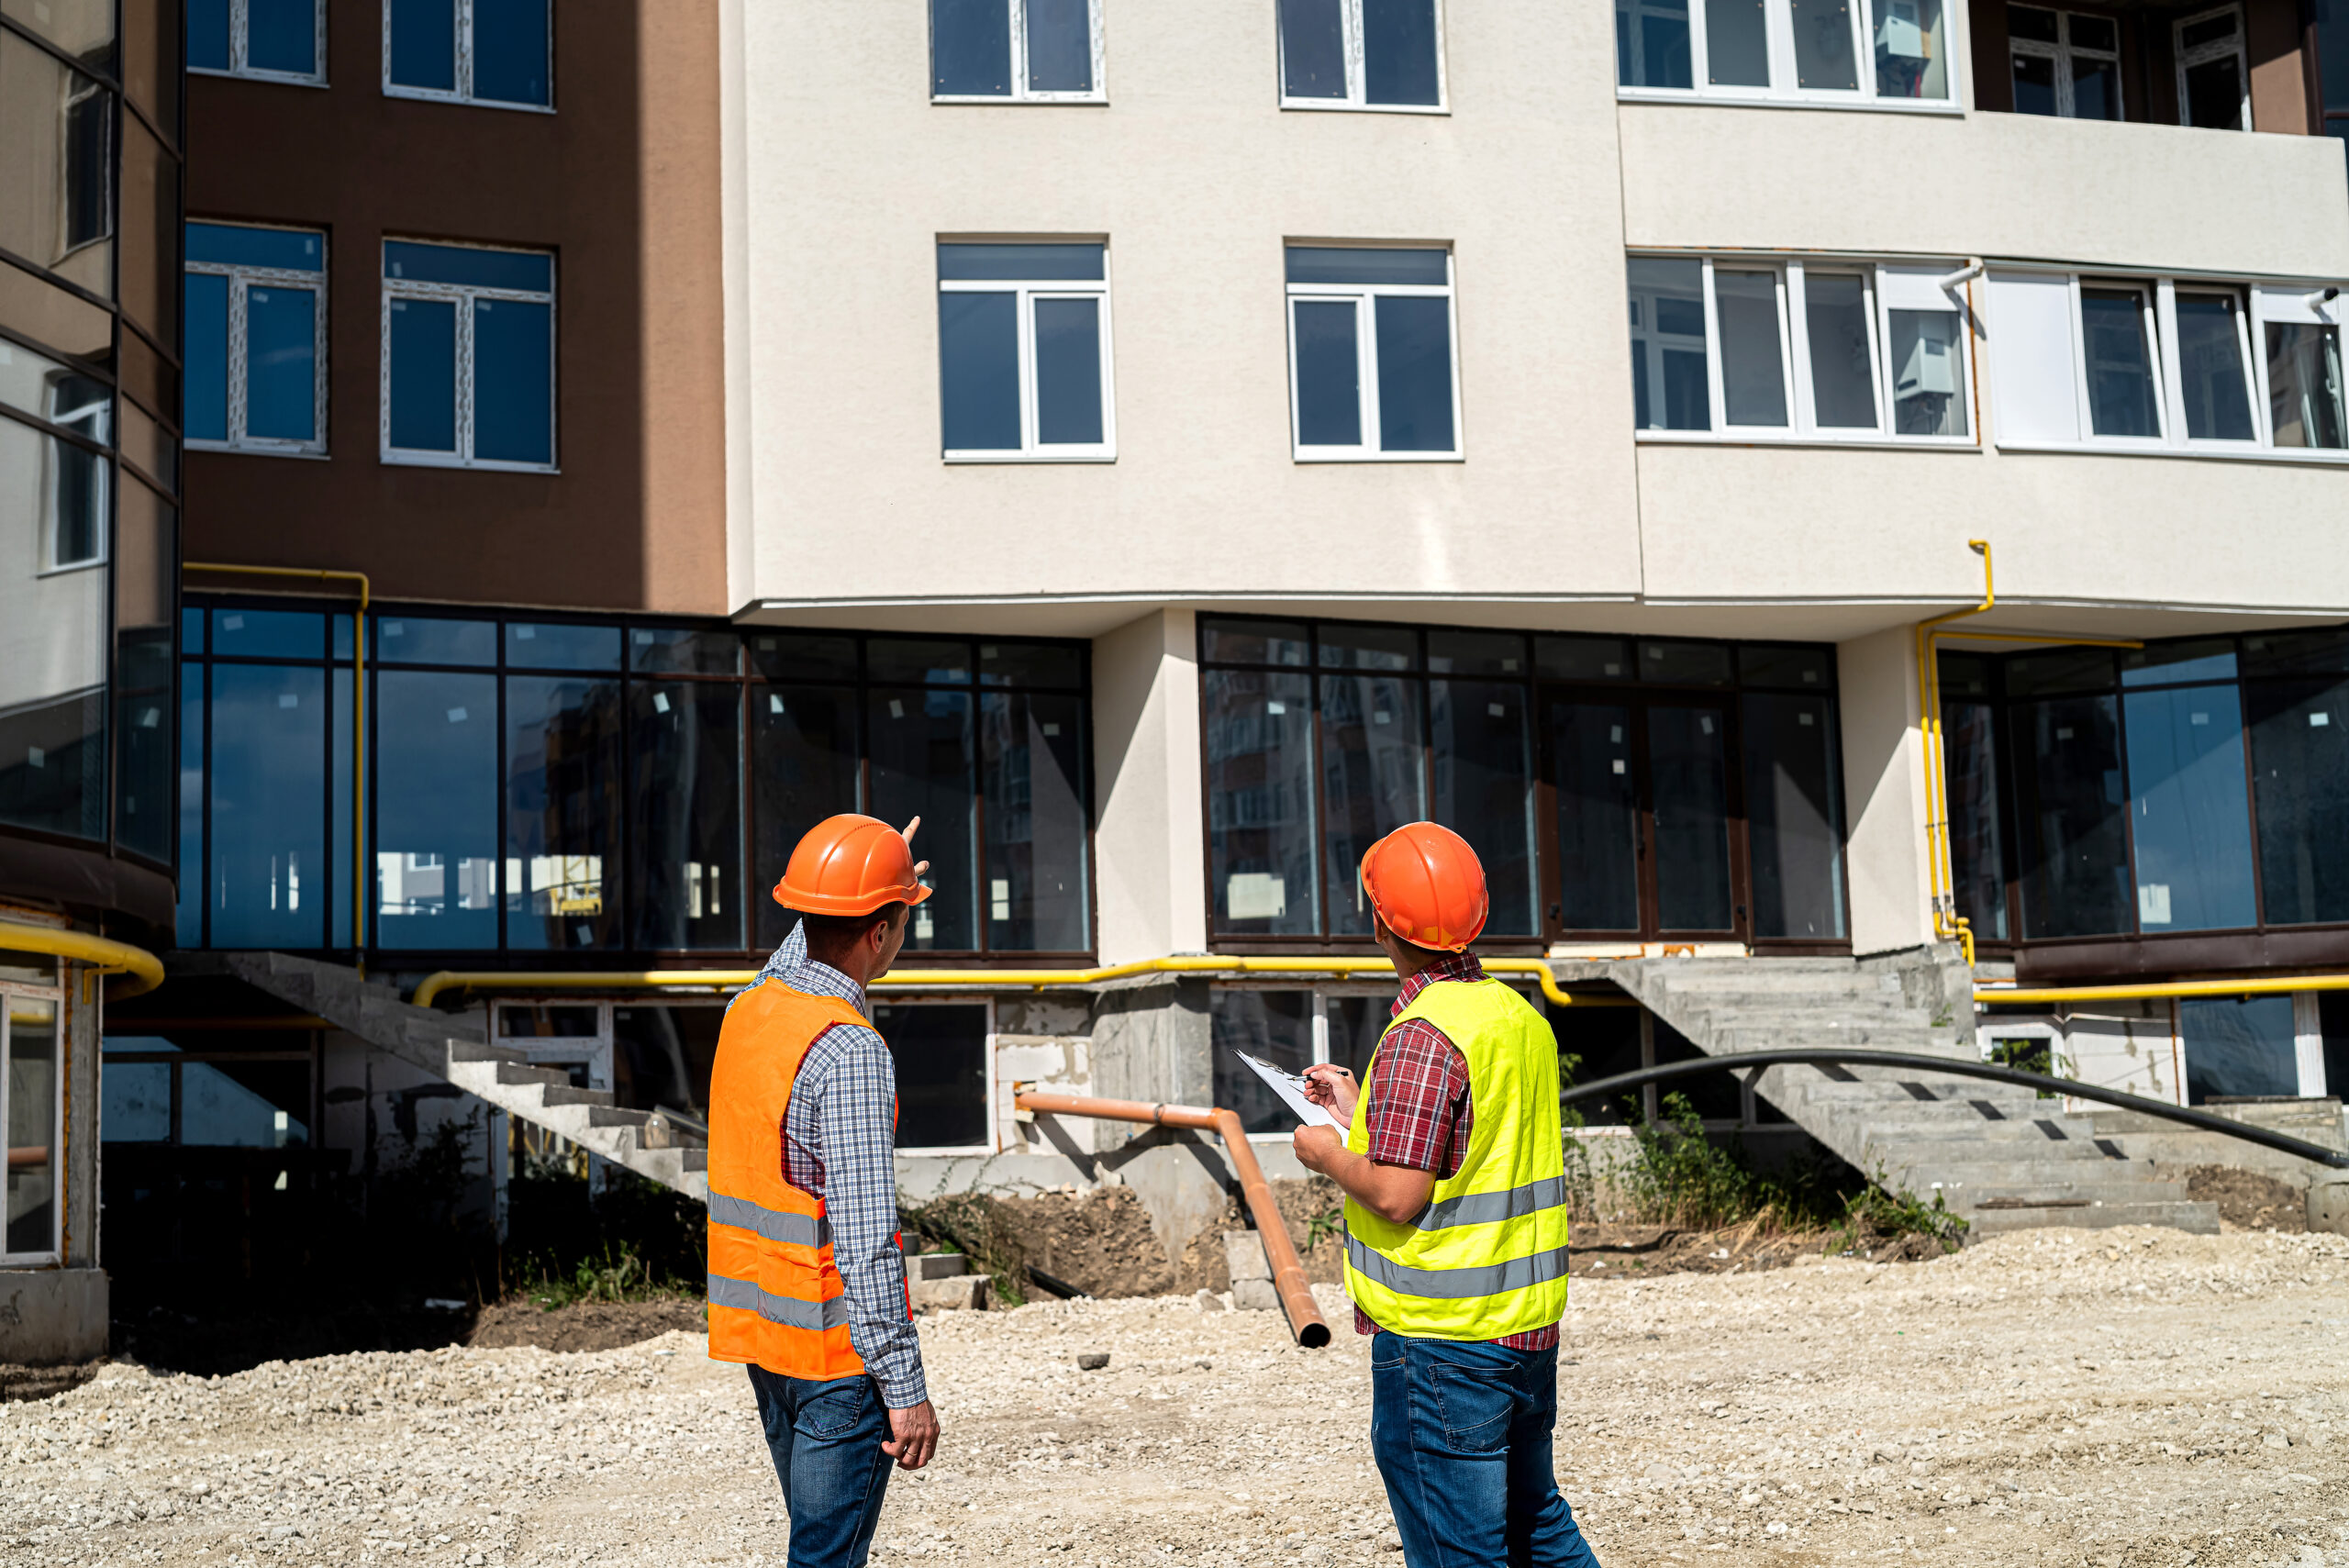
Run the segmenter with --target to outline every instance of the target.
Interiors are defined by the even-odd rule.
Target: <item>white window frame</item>
[[[1946,67],[1947,96],[1939,100],[1879,95],[1876,88],[1874,45],[1877,7],[1887,0],[1851,0],[1857,90],[1803,89],[1794,84],[1797,68],[1790,0],[1764,0],[1771,86],[1710,85],[1704,0],[1687,0],[1691,88],[1617,85],[1618,99],[1628,102],[1687,103],[1691,101],[1839,109],[1861,108],[1898,113],[1963,116],[1966,95],[1960,77],[1964,52],[1957,40],[1965,24],[1965,11],[1957,0],[1944,0],[1943,32],[1949,39]]]
[[[931,103],[952,105],[1001,105],[1009,103],[1071,104],[1096,104],[1108,102],[1103,0],[1087,0],[1093,88],[1085,92],[1047,91],[1035,89],[1029,85],[1026,10],[1029,0],[996,0],[1008,7],[1011,92],[999,95],[938,94],[936,90],[934,0],[925,0],[926,21],[932,25],[930,68]]]
[[[0,1267],[39,1266],[56,1263],[61,1256],[66,1181],[64,1122],[69,1018],[66,1004],[63,961],[58,961],[61,983],[51,988],[17,982],[0,982],[0,1208],[5,1208],[5,1170],[10,1093],[8,1070],[13,1024],[9,997],[50,1002],[52,1006],[52,1088],[50,1156],[54,1184],[50,1205],[51,1226],[50,1245],[45,1250],[28,1252],[5,1251],[6,1214],[0,1211]]]
[[[188,66],[188,74],[251,79],[288,84],[325,87],[328,85],[327,72],[327,27],[325,0],[313,0],[315,71],[307,73],[287,72],[253,67],[250,63],[250,0],[228,0],[228,23],[229,65],[228,69]]]
[[[2242,94],[2240,111],[2243,131],[2254,130],[2250,67],[2247,48],[2247,20],[2240,5],[2231,3],[2178,17],[2173,27],[2173,44],[2176,61],[2176,111],[2179,125],[2188,128],[2188,73],[2190,67],[2232,56],[2236,61]],[[2183,41],[2187,28],[2222,16],[2232,16],[2236,28],[2232,39],[2197,46],[2189,50]]]
[[[1281,109],[1431,115],[1449,114],[1448,54],[1444,0],[1430,0],[1436,47],[1437,102],[1432,105],[1373,104],[1366,100],[1366,66],[1362,0],[1339,0],[1347,91],[1344,98],[1293,97],[1287,94],[1284,39],[1278,16],[1278,0],[1274,0],[1278,103]]]
[[[544,0],[548,13],[548,104],[540,105],[473,95],[473,0],[453,0],[456,32],[453,61],[454,88],[447,91],[395,83],[391,76],[393,51],[393,6],[396,0],[381,0],[382,93],[384,96],[431,102],[459,104],[492,109],[551,115],[556,112],[554,57],[554,0]]]
[[[559,319],[556,289],[539,292],[382,277],[379,351],[379,459],[384,464],[545,473],[560,473],[559,384],[560,381]],[[550,352],[548,386],[551,460],[543,464],[474,458],[474,302],[481,300],[544,304],[549,309]],[[395,448],[391,442],[392,402],[392,305],[402,299],[456,302],[456,451],[446,453]],[[447,248],[546,257],[552,272],[553,254],[540,250],[414,239],[405,236],[385,236],[384,243],[421,243]],[[384,265],[379,246],[377,268],[380,276]]]
[[[184,272],[228,278],[227,439],[188,437],[184,445],[192,450],[323,459],[328,453],[328,236],[322,231],[284,226],[217,223],[209,219],[195,219],[211,227],[269,229],[317,238],[321,263],[316,272],[206,261],[184,261]],[[247,415],[245,379],[249,351],[248,293],[252,286],[303,289],[314,297],[314,438],[306,442],[250,437],[245,428]]]
[[[2071,39],[2071,19],[2076,13],[2056,5],[2040,4],[2031,0],[2032,8],[2051,11],[2057,18],[2057,41],[2052,45],[2041,40],[2009,38],[2009,69],[2011,75],[2011,55],[2020,54],[2053,61],[2058,118],[2077,118],[2072,66],[2075,56],[2113,64],[2116,106],[2121,111],[2114,123],[2126,118],[2125,87],[2121,78],[2118,17],[2088,12],[2095,19],[2110,21],[2115,30],[2115,49],[2110,51],[2076,45]]]
[[[1099,280],[938,280],[939,293],[1015,294],[1021,444],[1018,449],[942,449],[942,460],[950,463],[1110,462],[1116,459],[1115,387],[1108,256],[1104,243],[1103,275]],[[1038,299],[1095,299],[1099,311],[1102,439],[1099,443],[1042,443],[1039,438],[1035,353],[1034,306]],[[985,244],[988,240],[946,240],[941,243]]]
[[[52,381],[48,390],[47,406],[37,417],[60,430],[70,431],[101,449],[92,471],[99,492],[99,528],[92,555],[69,560],[61,558],[59,534],[52,526],[42,540],[39,577],[106,566],[110,555],[109,521],[112,516],[115,391],[102,387],[102,395],[93,402],[71,407],[55,406],[60,383]],[[24,423],[45,437],[42,482],[51,525],[66,521],[58,493],[62,482],[62,469],[50,460],[58,450],[72,446],[32,421],[11,421]],[[0,350],[34,352],[0,339]],[[60,371],[66,369],[40,354],[34,357]]]
[[[1443,284],[1286,284],[1284,306],[1288,357],[1288,393],[1293,461],[1300,463],[1338,462],[1464,462],[1461,353],[1454,265],[1452,251],[1447,245],[1443,249],[1448,282]],[[1451,361],[1449,368],[1453,443],[1449,450],[1386,451],[1382,450],[1375,334],[1375,301],[1379,296],[1441,297],[1446,301]],[[1362,444],[1356,447],[1307,446],[1298,438],[1301,428],[1295,327],[1297,303],[1353,303],[1356,314],[1357,380]],[[1433,246],[1414,246],[1407,249],[1439,249]]]
[[[2349,283],[2096,272],[1999,264],[1990,279],[2061,278],[2070,294],[2071,370],[2079,436],[2072,439],[2007,434],[1999,425],[2000,408],[1992,395],[1990,444],[2001,450],[2218,458],[2259,462],[2349,465],[2349,450],[2276,446],[2264,330],[2268,324],[2330,326],[2349,336],[2349,292],[2326,301],[2321,297],[2328,286],[2349,290]],[[2153,364],[2162,435],[2153,439],[2094,436],[2088,402],[2081,292],[2087,287],[2138,287],[2148,296],[2147,328],[2154,333]],[[2254,439],[2247,442],[2188,437],[2176,347],[2176,296],[2180,288],[2188,293],[2233,293],[2244,302],[2242,326]],[[1998,350],[1995,289],[1984,316],[1993,361]]]
[[[1961,285],[1941,290],[1959,328],[1956,400],[1968,410],[1967,435],[1921,436],[1895,434],[1894,367],[1889,363],[1890,311],[1920,308],[1916,304],[1892,301],[1887,278],[1945,274],[1961,269],[1960,261],[1889,261],[1825,255],[1782,259],[1775,254],[1641,252],[1631,259],[1698,260],[1702,264],[1702,300],[1706,329],[1707,384],[1711,428],[1706,430],[1634,429],[1637,441],[1662,444],[1765,443],[1979,450],[1983,445],[1975,409],[1972,313]],[[1777,281],[1781,365],[1789,422],[1784,427],[1728,424],[1716,279],[1717,266],[1731,272],[1771,272]],[[1875,427],[1825,427],[1818,422],[1807,321],[1807,277],[1810,272],[1861,276],[1865,302],[1876,418]],[[1661,396],[1660,383],[1651,382],[1651,396]]]

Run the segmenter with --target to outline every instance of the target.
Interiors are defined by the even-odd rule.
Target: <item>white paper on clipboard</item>
[[[1338,1121],[1327,1108],[1307,1098],[1304,1093],[1305,1079],[1241,1051],[1235,1051],[1241,1061],[1265,1081],[1294,1114],[1307,1126],[1328,1126],[1343,1136],[1350,1130]]]

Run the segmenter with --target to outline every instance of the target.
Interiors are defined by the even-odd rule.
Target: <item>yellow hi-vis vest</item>
[[[1441,1029],[1464,1057],[1472,1085],[1470,1141],[1454,1175],[1435,1182],[1428,1207],[1407,1222],[1387,1221],[1348,1198],[1347,1284],[1353,1299],[1381,1328],[1407,1337],[1468,1341],[1493,1340],[1550,1327],[1561,1319],[1567,1299],[1568,1230],[1555,1033],[1515,990],[1497,980],[1429,984],[1390,1026],[1422,1018]],[[1345,1147],[1358,1154],[1368,1152],[1368,1092],[1359,1099]]]

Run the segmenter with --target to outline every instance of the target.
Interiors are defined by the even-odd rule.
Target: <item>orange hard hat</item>
[[[840,814],[821,821],[799,840],[774,892],[774,901],[787,908],[820,916],[868,915],[892,902],[920,903],[933,891],[918,881],[911,850],[899,831],[880,819],[858,814]]]
[[[1397,937],[1420,947],[1457,952],[1468,947],[1484,929],[1489,911],[1487,886],[1480,861],[1466,840],[1452,830],[1429,820],[1405,824],[1371,845],[1359,867],[1362,884],[1381,922]]]

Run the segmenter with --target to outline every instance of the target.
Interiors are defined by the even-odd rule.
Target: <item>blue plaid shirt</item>
[[[878,1383],[886,1407],[901,1410],[928,1397],[917,1331],[907,1317],[904,1256],[899,1247],[895,1162],[896,1087],[893,1058],[883,1038],[871,1028],[836,1024],[826,1029],[807,1051],[795,1079],[786,1112],[784,1144],[785,1180],[825,1202],[849,1309],[851,1343]],[[803,929],[796,925],[753,984],[778,981],[805,995],[836,996],[870,1016],[863,988],[846,975],[807,957]]]

